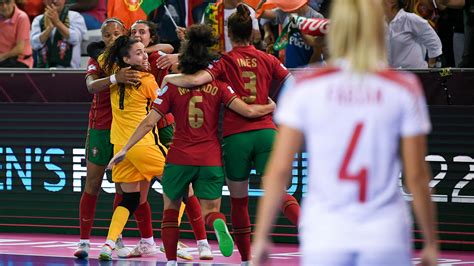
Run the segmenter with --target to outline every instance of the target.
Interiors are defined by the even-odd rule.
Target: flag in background
[[[196,18],[197,20],[196,22],[194,18],[193,17],[193,10],[204,3],[204,0],[185,0],[186,20],[186,27],[187,27],[195,23],[200,23],[201,18]]]
[[[123,21],[126,28],[130,28],[133,23],[138,20],[147,20],[147,16],[153,11],[164,3],[164,0],[108,0],[107,7],[107,17],[114,17],[118,18]]]

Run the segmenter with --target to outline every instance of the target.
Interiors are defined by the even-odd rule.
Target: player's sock
[[[186,207],[186,205],[183,201],[180,206],[178,218],[178,226],[180,226],[182,218],[184,214]]]
[[[185,210],[189,221],[191,224],[196,240],[202,240],[207,239],[205,225],[202,217],[201,208],[199,201],[196,196],[191,196],[193,197],[189,197],[186,201],[186,206]]]
[[[130,213],[128,209],[122,206],[117,206],[113,214],[107,237],[107,240],[111,240],[115,243],[118,237],[122,232],[125,225],[128,220]]]
[[[248,196],[243,198],[231,198],[231,215],[233,230],[234,239],[240,253],[242,261],[249,261],[251,258],[251,228],[249,215],[248,210]]]
[[[168,209],[164,211],[163,216],[163,220],[161,226],[162,230],[161,232],[161,236],[165,250],[166,256],[168,261],[177,261],[177,246],[179,235],[179,230],[178,221],[179,211],[172,209]]]
[[[123,194],[121,194],[115,193],[115,195],[113,205],[113,210],[115,210],[122,200],[123,198]]]
[[[89,239],[91,232],[93,224],[94,216],[95,216],[96,204],[98,196],[96,195],[92,195],[86,192],[84,192],[81,197],[80,202],[80,239]]]
[[[121,234],[130,215],[134,213],[139,204],[140,200],[140,192],[125,193],[124,191],[122,200],[119,204],[114,211],[108,233],[107,240],[111,240],[115,243],[119,235]]]
[[[149,204],[148,201],[144,203],[140,205],[139,205],[134,214],[140,233],[142,239],[149,238],[153,237],[152,222],[151,213],[151,209]]]
[[[299,218],[300,212],[300,207],[296,199],[292,196],[288,194],[286,194],[283,199],[283,205],[282,203],[281,209],[283,213],[290,221],[293,225],[298,225]]]

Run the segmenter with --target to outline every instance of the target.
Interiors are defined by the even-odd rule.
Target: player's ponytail
[[[386,61],[385,38],[385,23],[381,0],[333,0],[330,15],[331,26],[328,36],[328,48],[332,61],[345,59],[354,71],[361,72],[370,72],[378,70]]]
[[[245,43],[250,42],[252,34],[253,29],[252,24],[252,18],[250,14],[250,11],[246,5],[241,3],[237,5],[236,12],[231,15],[228,20],[228,25],[229,37],[233,42],[238,43]]]
[[[197,24],[191,26],[186,33],[186,39],[182,46],[179,58],[179,68],[183,74],[192,74],[209,66],[210,63],[218,57],[218,54],[214,53],[211,48],[218,42],[217,38],[213,34],[210,26],[203,24]]]
[[[123,57],[129,56],[129,51],[133,44],[140,42],[128,36],[124,35],[119,37],[118,37],[110,47],[107,47],[104,53],[104,58],[103,69],[108,75],[113,74],[115,68],[117,67],[121,68],[129,66],[128,64],[123,61]]]

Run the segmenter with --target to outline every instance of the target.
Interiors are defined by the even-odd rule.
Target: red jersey
[[[171,112],[176,118],[176,131],[166,159],[168,163],[182,165],[205,166],[222,166],[221,153],[221,149],[217,134],[217,129],[219,117],[220,104],[223,103],[227,106],[237,97],[232,88],[225,83],[220,81],[213,81],[213,82],[194,88],[182,88],[169,84],[162,89],[158,97],[153,103],[152,108],[162,115]]]
[[[95,93],[93,99],[89,114],[89,128],[96,129],[111,129],[112,115],[110,100],[110,91],[108,89],[98,93]],[[90,58],[88,62],[86,77],[90,75],[96,75],[99,77],[104,77],[104,73],[101,68],[98,62],[94,59]]]
[[[223,80],[231,84],[237,94],[248,104],[268,104],[269,90],[272,80],[283,82],[290,73],[281,63],[278,59],[273,56],[258,50],[253,46],[246,46],[244,47],[236,47],[228,53],[223,55],[221,59],[210,65],[206,71],[210,73],[214,79]],[[272,115],[270,114],[259,118],[249,119],[227,109],[224,116],[223,129],[223,135],[226,136],[238,133],[261,129],[271,128],[276,129],[276,127],[272,120]]]
[[[150,72],[155,78],[159,86],[161,86],[162,81],[165,76],[169,73],[168,69],[159,69],[156,64],[157,61],[161,55],[160,56],[158,52],[154,52],[149,55],[148,60],[150,64],[150,68],[151,68]],[[168,126],[174,123],[175,123],[174,116],[170,113],[168,113],[161,119],[160,120],[157,124],[158,129],[160,129]]]

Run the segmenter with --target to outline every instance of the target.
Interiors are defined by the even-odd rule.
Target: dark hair
[[[112,18],[108,18],[102,23],[101,28],[101,32],[106,25],[107,27],[107,24],[112,23],[116,23],[120,25],[125,29],[125,25],[124,24],[119,18],[113,17]]]
[[[158,29],[158,25],[155,23],[150,21],[144,20],[137,20],[132,24],[132,28],[134,24],[144,24],[148,26],[150,35],[150,42],[148,46],[158,44],[160,40],[159,41]],[[130,32],[131,34],[131,29]]]
[[[213,34],[212,29],[209,25],[203,24],[196,24],[189,27],[186,33],[186,39],[183,43],[181,49],[179,59],[179,68],[183,74],[192,74],[207,67],[214,60],[218,58],[218,54],[212,51],[211,47],[218,43],[218,39]]]
[[[241,3],[237,5],[237,11],[230,16],[228,20],[228,26],[229,36],[232,41],[239,43],[246,42],[250,41],[252,34],[253,29],[252,24],[252,19],[250,15],[250,11],[245,4]]]
[[[103,69],[107,74],[112,74],[115,65],[121,68],[129,66],[128,64],[123,61],[123,57],[130,55],[129,54],[129,50],[133,44],[140,42],[126,35],[124,35],[117,38],[111,46],[106,48],[104,54],[104,65]]]

